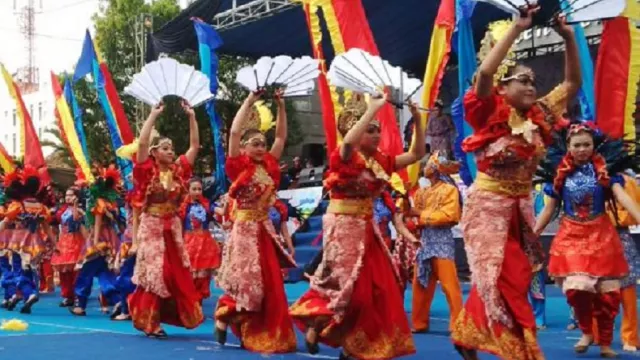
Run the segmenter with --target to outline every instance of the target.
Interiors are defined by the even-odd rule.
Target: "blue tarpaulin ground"
[[[18,318],[29,322],[29,330],[24,333],[0,331],[0,359],[33,360],[101,360],[122,359],[151,360],[171,359],[176,360],[245,359],[262,359],[266,357],[274,359],[337,359],[339,351],[322,346],[319,355],[309,356],[305,351],[302,334],[298,333],[298,354],[268,356],[250,353],[240,349],[238,340],[234,336],[229,337],[228,345],[221,347],[214,341],[212,316],[215,302],[221,293],[215,289],[213,298],[205,302],[205,309],[208,319],[203,325],[192,331],[167,327],[170,338],[166,340],[154,340],[145,338],[142,334],[134,330],[130,322],[113,322],[99,312],[97,300],[92,298],[89,305],[87,317],[72,317],[67,310],[58,307],[59,295],[44,295],[41,301],[34,306],[32,315],[25,315],[0,309],[0,319]],[[571,348],[580,336],[579,331],[567,331],[568,308],[560,290],[550,285],[547,290],[547,317],[549,329],[539,332],[539,340],[548,360],[559,360],[576,358]],[[444,297],[438,289],[432,308],[431,333],[416,335],[414,339],[418,350],[417,354],[403,359],[457,359],[448,336],[448,308]],[[288,301],[293,301],[307,289],[305,282],[287,286]],[[580,359],[599,359],[598,347],[593,347],[586,355],[580,355]],[[619,327],[617,323],[613,347],[620,350]],[[640,357],[640,353],[634,354],[621,354],[620,359],[635,359]],[[405,297],[405,308],[410,312],[411,294],[409,290]],[[481,359],[497,359],[492,356],[480,355]],[[465,296],[468,288],[465,284]]]

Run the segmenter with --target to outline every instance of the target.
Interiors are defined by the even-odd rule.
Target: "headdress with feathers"
[[[634,149],[639,144],[634,140],[614,139],[607,136],[591,122],[573,122],[553,133],[554,143],[548,148],[546,156],[539,165],[534,178],[534,184],[540,184],[545,183],[554,184],[554,191],[558,191],[556,184],[560,179],[556,180],[561,166],[566,170],[565,157],[568,152],[568,140],[573,135],[585,131],[592,134],[594,142],[594,155],[593,160],[596,170],[599,182],[603,181],[608,182],[609,176],[630,170],[636,172],[640,171],[640,159],[629,149]],[[608,205],[615,215],[617,206],[610,191],[607,187],[605,191]],[[553,215],[553,219],[559,215],[561,207],[559,205]],[[598,168],[606,170],[605,174]]]
[[[121,178],[120,173],[114,165],[111,165],[107,168],[103,168],[99,169],[95,182],[90,186],[89,191],[88,209],[93,209],[97,204],[99,199],[102,199],[108,202],[114,203],[117,201],[119,194],[118,188],[121,182]],[[95,218],[91,211],[87,211],[87,221],[89,225],[94,224]]]
[[[271,110],[263,100],[258,100],[253,106],[249,119],[245,123],[242,129],[243,133],[248,130],[253,129],[258,130],[263,134],[270,130],[275,124],[273,115]]]
[[[631,170],[637,173],[640,172],[640,158],[627,149],[634,149],[639,143],[634,140],[614,139],[607,136],[591,122],[573,122],[558,131],[553,133],[554,141],[552,145],[548,148],[546,156],[539,165],[534,180],[534,184],[547,183],[553,183],[559,166],[568,151],[567,144],[569,136],[581,131],[588,131],[593,135],[594,141],[594,153],[603,157],[606,163],[606,169],[609,174],[616,174],[621,173],[627,170]]]

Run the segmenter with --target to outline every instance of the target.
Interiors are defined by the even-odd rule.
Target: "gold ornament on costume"
[[[351,97],[346,102],[338,117],[337,128],[340,134],[344,137],[347,133],[365,113],[367,109],[367,104],[363,95],[356,93],[352,93]],[[379,122],[375,120],[370,124],[379,126]]]
[[[485,36],[481,42],[481,46],[478,52],[478,59],[481,63],[490,52],[499,40],[503,38],[511,25],[513,21],[505,20],[497,21],[490,24]],[[512,46],[505,58],[501,63],[494,77],[494,84],[498,85],[505,76],[510,68],[516,66],[516,56]]]

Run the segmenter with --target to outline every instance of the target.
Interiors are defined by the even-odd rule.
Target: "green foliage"
[[[144,0],[101,0],[100,10],[93,18],[96,31],[94,41],[104,61],[108,65],[132,129],[136,130],[136,120],[141,124],[143,119],[135,119],[136,99],[123,94],[124,87],[129,84],[133,75],[139,71],[135,66],[135,23],[141,14],[152,15],[154,31],[179,14],[178,0],[155,0],[149,4]],[[102,109],[99,104],[94,86],[89,76],[86,80],[80,81],[73,86],[79,104],[83,111],[83,123],[91,160],[105,164],[113,162],[114,156]],[[248,92],[235,83],[236,71],[252,62],[247,59],[222,55],[220,60],[219,71],[220,93],[216,105],[216,110],[223,120],[225,134]],[[164,112],[156,124],[156,128],[160,134],[172,138],[177,154],[185,153],[189,145],[189,124],[177,99],[167,99]],[[199,127],[201,149],[195,168],[196,172],[207,173],[214,169],[213,139],[209,121],[204,105],[195,109]],[[296,120],[293,108],[288,106],[289,129],[288,146],[297,145],[302,141],[300,127]],[[199,68],[199,58],[197,53],[187,52],[183,54],[174,54],[170,56],[181,62]]]

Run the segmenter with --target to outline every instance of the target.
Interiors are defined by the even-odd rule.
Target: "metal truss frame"
[[[213,19],[212,25],[219,31],[227,30],[236,27],[253,22],[300,5],[300,3],[289,0],[255,0],[242,5],[237,5],[237,0],[233,0],[232,8],[216,15]]]

